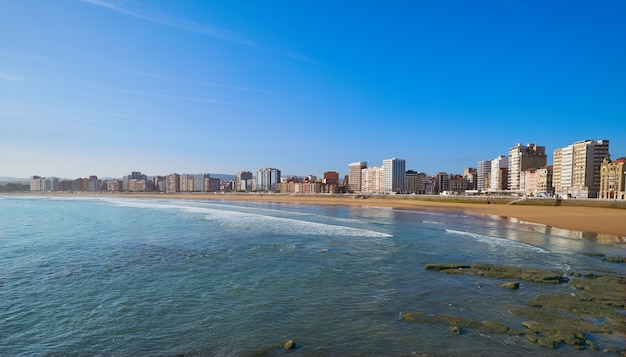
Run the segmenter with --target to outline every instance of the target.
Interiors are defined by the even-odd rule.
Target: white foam
[[[449,229],[443,230],[447,233],[471,237],[481,242],[494,246],[509,246],[521,248],[531,250],[542,253],[548,253],[550,252],[541,248],[525,243],[514,241],[508,239],[488,236],[470,232],[453,230]]]
[[[384,238],[393,237],[390,234],[358,228],[314,222],[290,218],[278,217],[256,213],[244,212],[226,209],[203,207],[164,201],[156,202],[150,202],[143,200],[120,200],[117,199],[108,201],[119,206],[140,208],[170,210],[177,210],[185,212],[205,214],[205,219],[228,225],[233,228],[265,233],[281,233],[293,235],[321,235],[344,236],[359,236]]]

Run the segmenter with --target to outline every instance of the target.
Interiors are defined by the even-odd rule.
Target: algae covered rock
[[[483,333],[494,334],[504,334],[508,332],[509,330],[508,326],[505,325],[501,323],[492,321],[483,321],[481,324],[480,329]]]
[[[295,349],[296,348],[296,344],[294,340],[289,340],[282,344],[282,347],[287,350],[291,349]]]
[[[503,287],[509,289],[516,290],[514,289],[519,289],[520,283],[518,282],[507,282],[500,285]]]

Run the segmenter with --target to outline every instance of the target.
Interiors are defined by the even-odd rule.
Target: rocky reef
[[[570,345],[577,349],[589,349],[620,353],[626,357],[626,343],[621,346],[598,346],[593,336],[599,334],[615,335],[622,341],[626,341],[626,313],[624,309],[626,302],[626,278],[621,276],[572,273],[567,278],[563,272],[557,271],[485,264],[425,264],[426,270],[450,274],[472,274],[499,279],[513,280],[500,284],[503,288],[519,289],[519,280],[537,283],[552,284],[569,283],[574,289],[572,294],[554,293],[538,295],[527,301],[525,306],[512,306],[508,309],[513,315],[523,319],[521,326],[511,326],[503,321],[477,321],[465,318],[445,315],[430,314],[418,311],[409,312],[402,315],[402,319],[409,322],[444,324],[449,325],[453,334],[460,334],[475,330],[484,334],[506,334],[523,336],[542,347],[556,348],[562,345]]]

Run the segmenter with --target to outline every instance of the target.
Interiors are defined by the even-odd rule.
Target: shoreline
[[[172,194],[156,193],[16,193],[12,195],[31,195],[101,197],[105,196],[111,197],[160,198],[176,199],[263,202],[270,203],[355,206],[362,207],[386,207],[398,209],[419,210],[437,210],[442,211],[459,210],[471,213],[498,217],[511,220],[516,222],[544,226],[547,230],[554,228],[578,232],[577,237],[582,238],[591,238],[603,243],[626,243],[626,209],[617,208],[559,205],[509,205],[504,201],[496,199],[491,199],[492,205],[483,200],[474,203],[440,200],[428,200],[417,197],[409,197],[401,196],[357,198],[352,195],[309,195],[287,194],[250,194],[228,193],[176,193]]]

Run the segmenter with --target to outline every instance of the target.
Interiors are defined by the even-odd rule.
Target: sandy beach
[[[490,215],[543,225],[551,227],[590,233],[598,233],[593,238],[603,242],[613,242],[626,243],[626,209],[573,206],[546,206],[524,205],[489,204],[429,201],[416,199],[398,199],[379,197],[372,197],[365,199],[358,199],[351,196],[299,195],[264,194],[132,194],[131,197],[149,197],[187,199],[274,202],[278,203],[340,205],[370,207],[389,207],[401,209],[459,210],[480,214]],[[128,194],[120,194],[121,197],[128,197]]]

